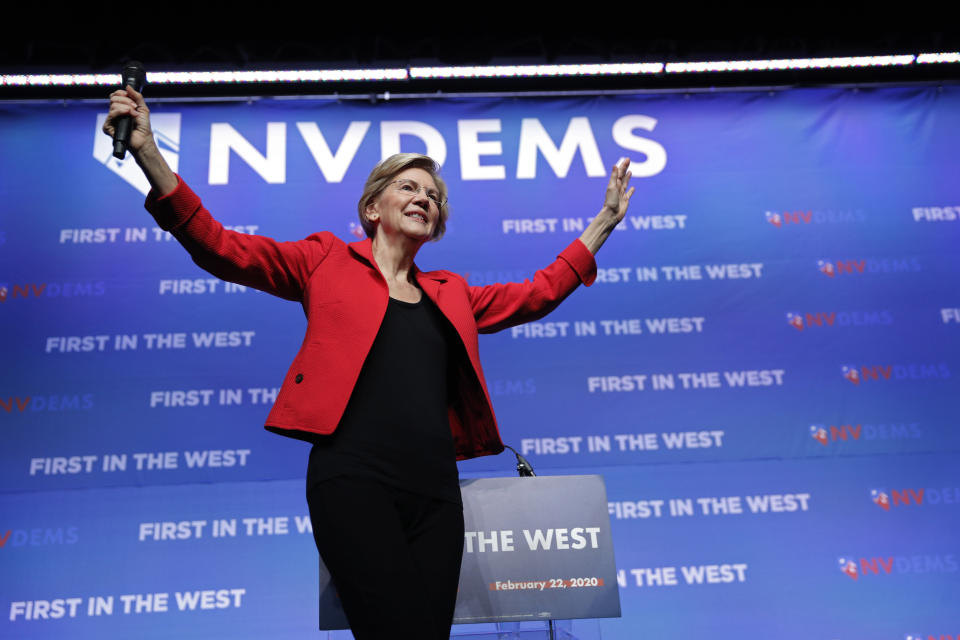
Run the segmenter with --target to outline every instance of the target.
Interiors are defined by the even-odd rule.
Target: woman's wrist
[[[619,222],[619,220],[615,212],[605,206],[593,219],[584,231],[580,237],[581,242],[595,255]]]
[[[131,154],[139,165],[143,168],[144,162],[149,163],[157,156],[161,156],[159,150],[152,135],[138,148],[128,148]]]
[[[135,160],[147,178],[155,195],[159,197],[167,195],[177,187],[178,181],[176,176],[163,157],[152,136],[133,154]]]
[[[610,207],[604,206],[594,219],[595,221],[609,232],[618,225],[622,218],[618,216],[615,210],[611,209]]]

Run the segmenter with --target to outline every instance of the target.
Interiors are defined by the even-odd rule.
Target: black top
[[[424,293],[419,303],[408,303],[390,298],[386,313],[336,431],[328,436],[318,436],[311,452],[307,477],[308,486],[334,476],[357,476],[370,477],[403,489],[459,503],[460,496],[454,446],[448,418],[448,382],[451,358],[458,341],[450,324]]]

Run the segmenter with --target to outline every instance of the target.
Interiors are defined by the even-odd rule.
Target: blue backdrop
[[[279,99],[245,103],[153,103],[154,126],[166,157],[223,223],[243,232],[296,240],[321,229],[356,240],[356,201],[370,167],[395,150],[426,152],[441,160],[453,207],[446,238],[420,252],[419,267],[452,269],[476,285],[528,277],[569,243],[599,209],[609,169],[621,156],[632,158],[637,191],[627,217],[598,255],[599,279],[541,321],[480,339],[484,364],[504,440],[526,453],[541,474],[601,473],[607,483],[624,615],[601,623],[603,638],[671,637],[936,638],[957,636],[960,412],[960,187],[960,90],[952,86],[545,99],[478,99],[365,103]],[[0,105],[0,317],[4,366],[0,372],[0,501],[1,635],[6,638],[176,637],[303,638],[315,636],[317,569],[302,488],[308,445],[266,433],[261,426],[306,325],[298,306],[208,277],[141,208],[145,184],[131,160],[118,164],[99,129],[105,105]],[[514,463],[505,455],[460,463],[462,476],[508,475]]]

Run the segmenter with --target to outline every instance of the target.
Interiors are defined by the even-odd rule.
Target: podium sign
[[[464,551],[454,620],[455,624],[531,620],[620,617],[620,605],[605,486],[601,475],[522,478],[489,478],[460,480],[465,520]],[[347,629],[347,623],[328,572],[320,561],[320,629]]]

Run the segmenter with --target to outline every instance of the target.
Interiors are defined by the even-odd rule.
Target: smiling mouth
[[[427,223],[427,219],[423,214],[416,212],[406,213],[405,216],[413,218],[425,224]]]

